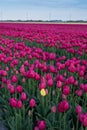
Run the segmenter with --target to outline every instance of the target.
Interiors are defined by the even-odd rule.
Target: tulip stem
[[[61,120],[62,114],[60,112],[59,116],[60,128],[60,130],[61,130]]]
[[[78,130],[78,120],[77,118],[76,129],[77,130]]]
[[[44,115],[44,97],[42,95],[42,105],[43,117]]]
[[[55,113],[53,113],[53,124],[55,124]]]
[[[31,115],[30,120],[31,130],[33,130],[33,108],[32,111],[32,117]]]
[[[16,126],[16,130],[18,130],[17,127],[17,118],[16,107],[15,109],[15,114]]]
[[[84,130],[83,125],[81,126],[81,130]]]
[[[64,111],[64,130],[66,130],[66,113]]]
[[[28,94],[30,94],[31,93],[30,88],[30,79],[28,79]]]
[[[85,127],[85,130],[87,130],[87,127]]]
[[[19,123],[19,127],[21,130],[21,120],[22,122],[21,117],[21,109],[19,109],[19,118],[20,116]]]
[[[23,118],[25,122],[25,106],[23,104]]]
[[[51,100],[51,88],[50,86],[48,90],[50,91],[48,92],[49,98],[49,103]]]

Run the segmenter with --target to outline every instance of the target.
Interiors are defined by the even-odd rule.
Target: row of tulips
[[[1,23],[0,26],[1,30],[0,31],[0,101],[2,113],[3,120],[5,124],[9,130],[52,130],[87,130],[87,104],[86,100],[87,96],[87,62],[86,57],[87,41],[86,30],[87,26],[85,25],[44,25],[34,24],[36,25],[30,24],[13,24]],[[72,48],[75,51],[72,54]],[[77,52],[81,52],[81,54],[77,54]],[[80,27],[84,27],[83,29]]]
[[[28,44],[31,46],[35,46],[40,47],[45,49],[43,50],[52,51],[56,51],[56,49],[51,49],[57,47],[59,51],[60,50],[63,50],[61,55],[62,55],[64,51],[64,55],[66,50],[72,57],[72,54],[78,57],[79,55],[81,58],[83,55],[86,60],[87,56],[87,37],[87,25],[71,25],[51,24],[45,25],[47,24],[41,24],[43,25],[37,24],[16,24],[10,23],[10,27],[8,23],[1,23],[0,26],[0,34],[3,36],[13,38],[11,39],[16,38],[17,41],[21,40],[22,41],[26,41],[26,45],[30,40],[31,43],[33,42],[34,44]],[[37,45],[36,43],[37,41]]]

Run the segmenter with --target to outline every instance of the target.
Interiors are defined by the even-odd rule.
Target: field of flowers
[[[8,129],[9,130],[87,130],[87,25],[74,24],[38,24],[8,23],[0,23],[0,112],[2,113],[1,120]]]

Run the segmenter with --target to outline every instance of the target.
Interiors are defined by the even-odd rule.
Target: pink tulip
[[[30,99],[29,104],[30,107],[32,108],[36,106],[36,102],[35,99],[31,98],[33,99]]]
[[[66,101],[68,100],[64,100],[64,101],[59,102],[58,107],[58,111],[60,112],[64,112],[68,110],[69,108],[70,107],[68,102]]]
[[[40,80],[40,75],[37,73],[35,73],[35,78],[36,80]]]
[[[29,66],[28,60],[26,60],[25,62],[24,60],[24,65],[27,66]]]
[[[22,81],[23,84],[24,82],[25,84],[26,80],[23,76]]]
[[[46,83],[45,82],[41,82],[39,85],[39,88],[40,90],[46,88]]]
[[[82,96],[83,92],[81,89],[79,89],[75,91],[76,95],[80,97]]]
[[[62,95],[62,99],[67,99],[67,96],[63,94]]]
[[[7,81],[6,77],[2,77],[2,81],[3,83],[7,83]]]
[[[78,118],[84,127],[87,127],[87,113],[82,114],[82,113],[78,115]]]
[[[65,95],[69,95],[70,93],[70,87],[66,85],[66,86],[63,87],[63,94]]]
[[[10,85],[9,88],[10,94],[14,94],[15,92],[15,87],[12,85]]]
[[[76,113],[78,114],[82,112],[82,107],[79,105],[77,105],[76,108]]]
[[[75,86],[78,86],[78,82],[77,79],[74,83]]]
[[[11,107],[17,107],[17,99],[15,98],[10,98],[9,102]]]
[[[20,69],[20,73],[23,74],[24,74],[25,70],[24,65],[22,65]]]
[[[84,86],[85,86],[82,82],[80,85],[80,89],[84,90]]]
[[[46,80],[48,80],[52,78],[52,77],[50,73],[47,73],[46,76]]]
[[[83,89],[86,94],[87,91],[87,84],[85,84]]]
[[[21,109],[23,105],[21,100],[18,100],[17,103],[17,108]]]
[[[19,86],[16,86],[16,90],[19,94],[20,93],[23,91],[23,87],[21,85],[17,85]]]
[[[45,130],[46,128],[46,122],[44,120],[40,120],[40,122],[39,120],[37,124],[39,129],[40,130]]]
[[[47,84],[49,87],[53,86],[53,80],[51,79],[50,78],[47,82]]]
[[[35,125],[34,130],[38,130],[40,129],[36,126]]]
[[[56,54],[54,53],[50,53],[49,56],[50,61],[51,60],[55,60],[56,56]]]
[[[11,78],[12,82],[15,83],[19,80],[18,79],[16,75],[13,75]]]
[[[2,70],[1,72],[2,76],[7,76],[8,75],[7,72],[8,71]]]
[[[75,81],[73,76],[70,76],[68,79],[69,84],[74,84]]]
[[[61,81],[57,81],[56,87],[58,88],[62,88],[62,82]]]
[[[55,113],[56,113],[56,106],[52,106],[51,109],[52,112]]]
[[[81,77],[84,77],[84,71],[82,69],[79,73],[80,78]]]
[[[49,65],[51,66],[48,68],[50,68],[50,72],[55,73],[56,73],[56,70],[54,66],[53,65]]]
[[[22,92],[21,95],[21,100],[24,101],[27,99],[27,96],[25,92]]]

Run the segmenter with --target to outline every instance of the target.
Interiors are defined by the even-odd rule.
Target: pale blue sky
[[[87,0],[0,0],[0,20],[3,19],[7,20],[8,19],[15,19],[13,20],[18,19],[25,20],[27,19],[32,20],[30,19],[34,20],[36,19],[36,20],[40,19],[38,20],[51,20],[55,19],[68,20],[87,20]]]

